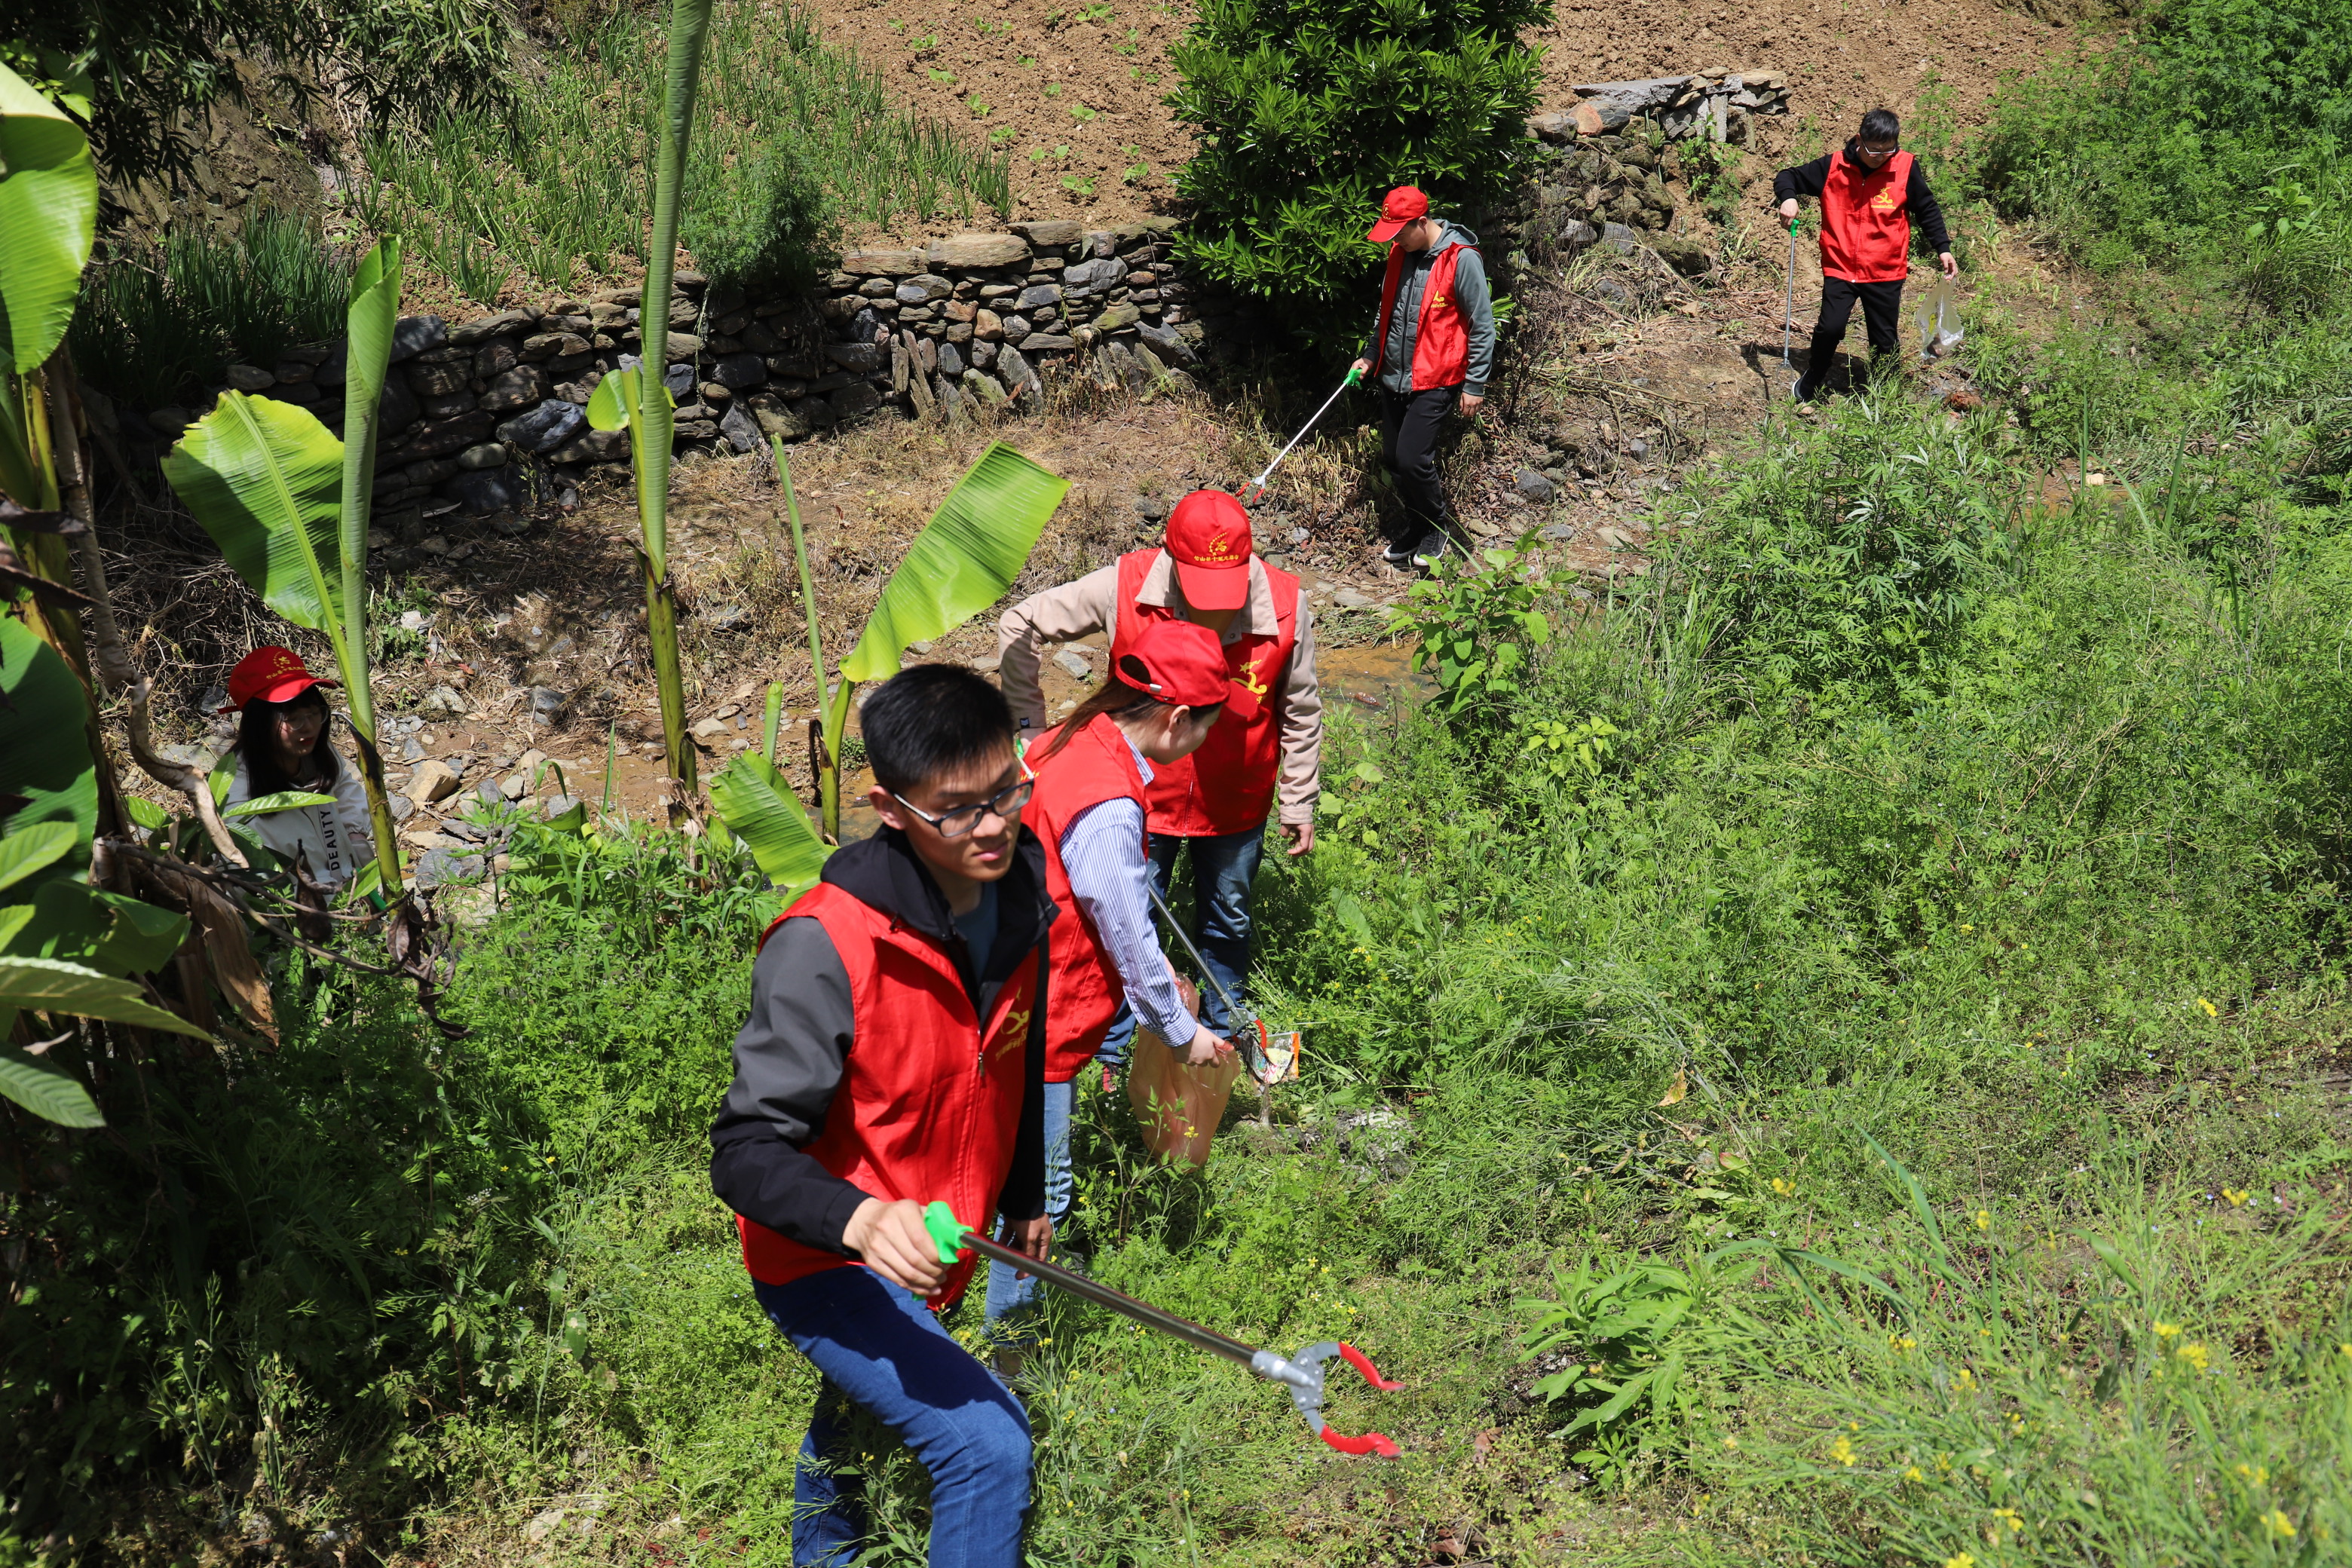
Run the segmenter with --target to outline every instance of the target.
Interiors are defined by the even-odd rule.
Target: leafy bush
[[[1538,89],[1538,55],[1517,41],[1521,30],[1549,20],[1550,0],[1439,0],[1427,5],[1375,0],[1211,0],[1170,57],[1184,80],[1169,102],[1200,137],[1200,151],[1178,175],[1178,191],[1196,205],[1181,246],[1204,275],[1246,295],[1292,303],[1309,330],[1360,331],[1354,313],[1379,253],[1363,241],[1388,187],[1417,184],[1442,210],[1478,202],[1496,194],[1511,171]]]

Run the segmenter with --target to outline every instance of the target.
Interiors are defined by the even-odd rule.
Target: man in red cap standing
[[[1429,198],[1416,187],[1402,186],[1390,191],[1368,239],[1390,246],[1381,305],[1372,334],[1354,369],[1378,387],[1381,404],[1381,461],[1395,483],[1404,510],[1398,531],[1391,534],[1382,556],[1391,565],[1429,564],[1444,553],[1454,521],[1439,484],[1435,451],[1442,420],[1455,407],[1473,417],[1483,402],[1496,343],[1491,299],[1475,236],[1459,225],[1429,216]]]
[[[1236,703],[1196,753],[1156,769],[1146,795],[1154,879],[1165,893],[1181,851],[1191,845],[1201,950],[1216,979],[1237,1001],[1244,996],[1249,952],[1251,885],[1262,853],[1266,818],[1276,805],[1288,855],[1305,855],[1312,847],[1322,719],[1309,610],[1297,577],[1270,566],[1254,552],[1248,514],[1231,494],[1205,489],[1184,497],[1169,515],[1164,548],[1137,551],[1073,583],[1034,595],[1005,613],[1000,622],[1000,681],[1024,734],[1034,738],[1047,726],[1038,670],[1045,645],[1108,633],[1113,667],[1149,625],[1181,618],[1206,627],[1220,638],[1231,685],[1255,701],[1254,713]],[[1214,1036],[1229,1036],[1245,1022],[1231,1016],[1212,987],[1203,1000],[1202,1023]],[[1123,1016],[1102,1048],[1105,1061],[1121,1061],[1132,1022]]]

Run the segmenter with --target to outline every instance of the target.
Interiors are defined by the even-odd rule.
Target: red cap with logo
[[[299,655],[285,647],[268,645],[253,649],[235,666],[226,683],[229,700],[221,711],[242,710],[254,700],[275,703],[286,702],[315,686],[341,686],[340,680],[311,675]]]
[[[1248,601],[1253,545],[1249,516],[1236,498],[1218,489],[1199,489],[1177,502],[1168,520],[1165,542],[1187,605],[1203,610],[1238,609]]]
[[[1383,201],[1381,220],[1369,231],[1368,239],[1374,242],[1386,242],[1392,239],[1408,223],[1426,216],[1429,209],[1429,199],[1419,188],[1401,185],[1390,191]]]
[[[1207,628],[1187,620],[1153,620],[1118,661],[1119,679],[1165,702],[1196,709],[1222,703],[1245,720],[1257,713],[1258,700],[1246,688],[1232,680],[1221,639]]]

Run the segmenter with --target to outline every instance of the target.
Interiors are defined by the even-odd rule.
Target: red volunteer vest
[[[1907,277],[1910,228],[1906,203],[1913,154],[1899,151],[1875,174],[1864,171],[1843,152],[1832,156],[1822,195],[1822,263],[1824,275],[1856,283],[1899,281]]]
[[[1024,961],[1002,985],[984,1027],[945,949],[838,888],[821,883],[802,896],[761,935],[761,945],[784,919],[805,915],[820,921],[849,977],[854,1006],[854,1044],[823,1130],[804,1150],[831,1173],[885,1201],[945,1199],[967,1224],[985,1225],[992,1218],[1013,1160],[1024,1089],[1024,1049],[1035,1000],[1039,965]],[[755,1279],[779,1285],[856,1260],[800,1243],[738,1215],[745,1266]],[[955,1268],[934,1307],[944,1308],[960,1297],[974,1266],[969,1258]]]
[[[1423,293],[1422,316],[1414,338],[1411,385],[1414,391],[1457,385],[1466,379],[1467,327],[1454,297],[1454,281],[1460,250],[1469,247],[1451,243],[1441,251],[1433,262]],[[1406,253],[1393,242],[1390,248],[1377,328],[1373,340],[1374,376],[1380,374]]]
[[[1230,679],[1255,695],[1261,707],[1247,721],[1230,710],[1220,719],[1199,751],[1176,763],[1156,765],[1148,794],[1150,832],[1181,837],[1209,837],[1259,829],[1265,822],[1273,801],[1279,768],[1279,716],[1274,703],[1296,645],[1299,579],[1261,562],[1274,595],[1277,625],[1272,637],[1245,634],[1224,647]],[[1118,610],[1111,654],[1114,667],[1152,621],[1181,618],[1177,609],[1138,602],[1145,578],[1162,551],[1150,549],[1123,554],[1118,566]]]
[[[1126,736],[1108,715],[1097,715],[1065,748],[1038,767],[1036,786],[1023,814],[1024,823],[1045,845],[1048,891],[1065,913],[1050,927],[1049,946],[1052,978],[1046,1026],[1046,1082],[1069,1082],[1097,1051],[1124,999],[1124,986],[1090,917],[1074,897],[1059,847],[1063,832],[1088,807],[1121,797],[1144,803],[1145,786]],[[1043,756],[1063,728],[1056,725],[1030,748],[1031,756]],[[1145,852],[1145,839],[1138,837],[1139,860]]]

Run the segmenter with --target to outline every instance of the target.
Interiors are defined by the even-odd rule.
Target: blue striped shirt
[[[1073,894],[1091,922],[1119,975],[1127,1001],[1141,1026],[1153,1030],[1173,1049],[1187,1048],[1199,1028],[1182,1004],[1172,972],[1155,938],[1146,882],[1150,864],[1143,852],[1145,818],[1141,803],[1121,796],[1085,809],[1064,829],[1058,847]],[[1145,784],[1152,781],[1152,767],[1129,743]]]

